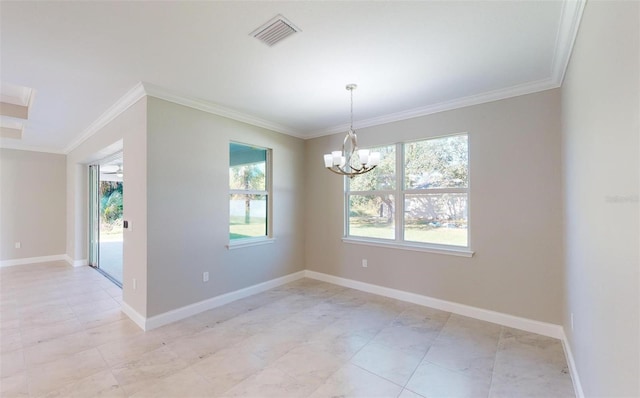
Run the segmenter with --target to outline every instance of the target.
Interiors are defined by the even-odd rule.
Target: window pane
[[[465,134],[409,143],[405,144],[405,189],[446,188],[468,188],[468,142],[467,135]]]
[[[380,152],[381,158],[379,165],[373,170],[367,173],[355,177],[349,180],[349,190],[354,191],[385,190],[392,190],[396,188],[396,176],[395,178],[396,167],[395,145],[380,147],[370,149],[371,152]]]
[[[468,246],[467,237],[467,194],[406,194],[405,199],[405,226],[404,237],[405,241],[463,246]]]
[[[267,149],[236,143],[230,143],[230,164],[229,173],[230,189],[259,190],[266,190],[265,172],[267,153]]]
[[[267,235],[267,195],[235,194],[230,195],[230,196],[230,240],[237,239],[255,237],[262,237]]]
[[[229,172],[230,189],[259,190],[265,190],[266,183],[265,178],[265,163],[248,164],[230,167]]]
[[[393,195],[349,195],[349,236],[391,239],[395,239],[394,213],[395,205]]]

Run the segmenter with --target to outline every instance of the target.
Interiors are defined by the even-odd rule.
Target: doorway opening
[[[120,153],[98,163],[89,166],[90,209],[90,234],[89,265],[95,268],[117,285],[122,287],[123,269],[123,177],[124,170],[122,154]]]

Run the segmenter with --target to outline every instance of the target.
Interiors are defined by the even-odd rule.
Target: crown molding
[[[526,83],[484,93],[465,97],[417,108],[411,109],[364,120],[357,121],[357,125],[358,129],[375,126],[429,115],[437,113],[500,100],[557,88],[560,86],[550,78],[542,80]],[[349,127],[348,123],[324,130],[320,130],[304,137],[309,138],[314,138],[326,135],[342,132],[346,132]]]
[[[113,120],[146,95],[144,88],[141,82],[139,82],[123,96],[118,100],[101,115],[90,125],[69,145],[65,148],[64,153],[68,154],[69,153]]]
[[[350,127],[347,123],[309,134],[300,134],[285,126],[256,117],[200,99],[189,97],[150,83],[139,82],[96,120],[75,140],[60,153],[69,153],[144,96],[149,96],[238,121],[284,134],[304,139],[310,139],[345,131]],[[499,100],[560,87],[553,79],[545,79],[489,92],[394,113],[374,118],[357,121],[358,128],[365,128],[428,115],[436,113]]]
[[[179,94],[159,86],[149,83],[143,82],[139,82],[109,108],[87,128],[69,145],[62,152],[67,154],[73,150],[138,101],[145,96],[157,98],[188,107],[267,129],[300,138],[305,138],[286,126],[281,125],[209,102],[204,100],[194,98]]]
[[[551,78],[555,82],[561,87],[565,73],[569,63],[585,6],[587,0],[565,0],[563,4],[560,22],[556,38],[556,42],[554,56],[552,63]]]
[[[300,138],[305,138],[305,136],[300,134],[286,126],[263,119],[252,115],[228,108],[219,105],[208,101],[180,94],[150,83],[142,83],[145,91],[148,96],[154,97],[202,111],[245,123],[288,135]]]

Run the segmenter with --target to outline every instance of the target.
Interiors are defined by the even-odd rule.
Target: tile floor
[[[127,397],[512,397],[573,397],[574,393],[560,341],[554,339],[309,279],[303,279],[145,333],[120,312],[121,291],[97,272],[87,267],[73,268],[58,262],[11,267],[0,269],[0,397]]]

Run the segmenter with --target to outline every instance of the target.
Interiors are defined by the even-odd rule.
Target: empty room
[[[0,397],[491,397],[640,397],[640,2],[583,0],[481,1],[97,1],[1,1],[0,11]]]

